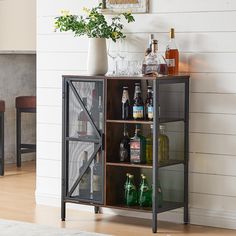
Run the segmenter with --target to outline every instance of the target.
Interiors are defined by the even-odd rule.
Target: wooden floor
[[[6,166],[6,173],[4,177],[0,177],[0,218],[14,220],[38,223],[39,224],[70,228],[92,232],[104,233],[121,236],[131,235],[140,236],[145,236],[152,235],[150,226],[151,222],[147,220],[132,218],[118,216],[104,215],[96,215],[92,213],[84,212],[80,212],[73,210],[67,210],[67,219],[64,223],[60,221],[60,209],[51,207],[41,206],[36,206],[35,201],[35,162],[23,163],[22,169],[18,169],[13,165]],[[207,227],[188,225],[177,224],[164,222],[159,222],[158,235],[165,236],[176,236],[189,235],[194,236],[199,235],[220,236],[236,235],[236,231]]]

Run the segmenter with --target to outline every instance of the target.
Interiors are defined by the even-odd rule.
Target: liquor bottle
[[[122,119],[124,120],[128,120],[130,117],[130,102],[128,90],[128,87],[124,86],[123,88],[122,101]]]
[[[137,120],[143,119],[144,117],[144,105],[143,100],[141,96],[141,92],[140,85],[139,83],[135,83],[135,91],[134,96],[133,113],[133,118]]]
[[[153,125],[150,126],[150,131],[147,137],[146,138],[146,163],[148,164],[152,164],[153,158]]]
[[[147,56],[150,52],[151,54],[152,48],[151,49],[152,41],[154,38],[154,34],[149,34],[149,37],[148,46],[145,52],[145,56]]]
[[[137,204],[137,190],[135,185],[134,184],[134,180],[133,182],[134,177],[133,175],[129,175],[129,181],[127,186],[126,199],[126,205],[131,206],[133,206]]]
[[[99,200],[102,196],[102,166],[100,153],[98,152],[96,156],[95,162],[93,168],[93,199]]]
[[[140,133],[140,129],[138,125],[136,125],[135,134],[135,135],[132,139],[131,137],[130,146],[130,162],[133,164],[141,164],[139,163],[145,164],[146,162],[146,141],[145,137],[143,137]]]
[[[103,113],[102,102],[102,98],[100,95],[99,97],[98,111],[99,115],[98,128],[100,132],[101,133],[102,133],[103,127]]]
[[[144,74],[146,69],[146,60],[145,60],[147,55],[149,55],[150,54],[152,49],[151,48],[153,38],[154,40],[154,35],[152,34],[149,35],[149,40],[147,48],[145,52],[145,55],[142,66],[142,74]]]
[[[78,134],[79,136],[83,136],[87,135],[87,123],[88,121],[85,111],[82,109],[79,114],[78,117]],[[82,101],[85,107],[87,107],[87,99],[88,98],[84,97],[83,96]]]
[[[140,206],[143,207],[150,207],[152,204],[152,193],[150,188],[147,182],[146,177],[145,175],[142,175],[142,180],[141,185],[139,191],[139,197],[138,201]]]
[[[129,138],[126,125],[124,123],[124,130],[123,137],[120,143],[120,151],[119,149],[120,162],[130,162],[130,138]]]
[[[162,55],[158,53],[158,41],[156,40],[152,40],[152,49],[151,53],[148,54],[145,59],[146,69],[144,72],[144,75],[153,76],[162,75],[166,75],[168,74],[168,70],[167,65],[165,59]]]
[[[79,184],[79,193],[80,197],[88,199],[90,198],[91,182],[91,171],[89,166],[88,168],[85,172],[85,173],[82,178]],[[80,173],[84,171],[85,166],[88,160],[88,152],[86,151],[84,151],[82,159],[82,165],[80,166],[79,171]]]
[[[165,132],[165,127],[164,125],[160,125],[159,129],[158,148],[158,154],[159,162],[162,163],[166,163],[169,159],[169,139]]]
[[[130,173],[126,173],[126,180],[124,186],[124,202],[126,205],[127,197],[127,188],[128,186]]]
[[[153,95],[152,86],[148,86],[147,94],[146,103],[146,119],[152,121],[153,119]]]
[[[179,53],[175,40],[175,33],[174,28],[171,28],[170,35],[170,39],[168,45],[167,44],[165,55],[168,68],[168,74],[174,75],[172,74],[178,74],[179,70]]]

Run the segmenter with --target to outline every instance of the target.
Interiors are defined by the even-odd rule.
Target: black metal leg
[[[0,175],[3,176],[4,174],[4,113],[2,113],[4,112],[0,113]]]
[[[21,167],[21,112],[18,108],[17,110],[16,115],[16,141],[17,157],[17,167]]]
[[[94,210],[95,214],[98,214],[100,212],[100,208],[98,206],[94,206]]]
[[[185,125],[184,130],[185,134],[184,145],[185,145],[184,150],[184,156],[185,160],[184,167],[184,207],[184,223],[187,224],[189,223],[189,218],[188,199],[188,169],[189,151],[189,82],[188,80],[185,84]]]
[[[65,204],[66,204],[64,200],[62,198],[61,203],[61,220],[64,221],[65,221],[66,213],[66,208]]]

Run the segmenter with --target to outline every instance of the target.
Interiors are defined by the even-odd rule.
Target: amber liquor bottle
[[[179,72],[179,52],[176,44],[175,37],[175,33],[174,28],[171,28],[170,35],[170,39],[168,45],[167,44],[165,55],[168,68],[168,74],[172,75],[180,73]]]

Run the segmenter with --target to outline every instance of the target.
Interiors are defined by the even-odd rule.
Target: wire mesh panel
[[[104,156],[102,148],[102,140],[104,129],[104,117],[103,94],[103,81],[92,80],[90,81],[81,79],[75,80],[68,80],[68,94],[67,92],[68,99],[66,111],[67,115],[67,126],[66,137],[68,144],[66,147],[67,151],[67,179],[66,177],[68,189],[67,192],[67,197],[93,203],[103,203],[103,192],[104,186],[103,184],[104,180],[103,176],[104,160]]]

